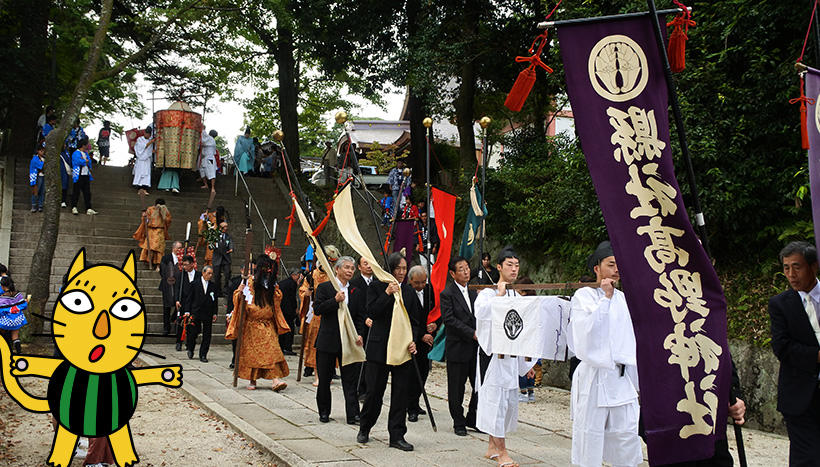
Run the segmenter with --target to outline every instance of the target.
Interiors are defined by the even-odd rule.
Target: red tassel
[[[295,220],[295,198],[292,201],[292,209],[290,215],[285,219],[289,219],[288,229],[286,237],[284,244],[285,246],[289,246],[291,242],[291,236],[292,230]]]
[[[668,58],[671,70],[676,73],[683,71],[685,68],[685,55],[688,27],[697,25],[691,18],[691,14],[687,7],[678,1],[673,2],[683,11],[668,24],[667,27],[672,26],[673,30],[670,36],[667,52],[668,52]]]
[[[806,150],[810,149],[809,138],[808,140],[807,117],[807,103],[813,105],[815,104],[815,100],[806,97],[804,90],[804,80],[803,75],[800,75],[800,97],[789,100],[790,104],[800,103],[801,125],[801,141],[802,149]]]
[[[536,66],[540,66],[550,74],[554,71],[541,60],[540,56],[547,41],[548,33],[547,29],[543,33],[535,38],[529,50],[533,55],[529,57],[517,56],[515,62],[530,62],[529,66],[520,72],[514,84],[505,101],[504,105],[511,110],[517,112],[521,110],[534,85],[536,78]],[[549,18],[552,13],[546,17]],[[535,44],[539,44],[537,48]]]
[[[800,105],[801,119],[801,135],[802,149],[807,150],[810,148],[808,137],[807,122],[807,108],[804,100]]]
[[[520,72],[504,103],[505,106],[512,111],[517,112],[521,110],[534,85],[536,78],[536,73],[534,67],[530,66]]]
[[[311,235],[315,237],[318,236],[327,224],[331,215],[333,206],[335,200],[331,200],[330,202],[326,203],[327,211],[326,215],[320,223],[314,230]]]

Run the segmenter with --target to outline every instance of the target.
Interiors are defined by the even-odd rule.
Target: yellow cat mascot
[[[134,448],[128,423],[137,406],[137,386],[159,384],[178,388],[182,383],[182,369],[180,365],[131,369],[125,367],[134,360],[142,348],[146,331],[146,315],[142,298],[136,286],[136,273],[134,253],[130,252],[121,269],[107,264],[85,265],[85,249],[81,249],[70,266],[68,280],[56,302],[52,317],[52,337],[63,359],[23,355],[11,356],[10,347],[0,338],[0,378],[11,397],[26,410],[39,413],[51,413],[59,423],[48,460],[49,466],[68,466],[72,460],[78,436],[91,437],[108,437],[117,466],[135,465],[139,460]],[[28,376],[49,378],[47,398],[34,397],[22,388],[16,378]]]

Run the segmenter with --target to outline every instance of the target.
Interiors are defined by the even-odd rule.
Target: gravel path
[[[131,420],[131,431],[141,466],[274,466],[270,456],[259,450],[220,420],[208,414],[179,391],[159,386],[144,386],[139,389],[138,409]],[[54,432],[48,414],[36,414],[25,411],[9,397],[5,390],[0,391],[0,465],[31,466],[44,465],[49,453]],[[46,380],[36,378],[25,378],[24,387],[35,395],[42,396],[46,393]],[[75,458],[71,466],[83,466],[83,461]]]

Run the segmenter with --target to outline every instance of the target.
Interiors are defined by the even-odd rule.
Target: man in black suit
[[[359,424],[360,414],[356,390],[357,368],[352,364],[342,366],[342,344],[338,317],[342,309],[339,303],[343,302],[350,307],[361,307],[360,303],[366,300],[366,290],[355,287],[349,282],[355,272],[354,259],[348,256],[341,256],[333,266],[337,278],[331,276],[329,281],[321,283],[316,290],[314,306],[314,313],[322,318],[315,343],[316,353],[316,371],[319,379],[316,396],[320,422],[325,423],[330,421],[331,401],[330,385],[337,361],[340,367],[346,414],[347,424]],[[357,339],[355,345],[362,346],[363,342],[360,329],[364,324],[360,322],[357,327]],[[332,283],[336,279],[341,290],[337,292]]]
[[[186,309],[193,319],[187,328],[186,348],[189,359],[193,359],[193,354],[196,344],[196,340],[201,330],[202,338],[199,353],[200,362],[207,363],[207,355],[210,344],[212,332],[212,323],[216,321],[218,308],[216,291],[217,287],[211,280],[214,269],[210,266],[204,266],[202,272],[191,286],[191,293],[187,294],[186,298],[188,302]]]
[[[416,343],[417,353],[416,357],[422,384],[419,384],[418,378],[412,378],[411,383],[410,398],[408,406],[408,421],[413,422],[418,421],[418,416],[427,414],[419,404],[423,386],[426,382],[431,366],[428,354],[432,347],[441,317],[438,321],[427,324],[427,318],[430,311],[434,308],[437,301],[433,291],[432,285],[427,282],[428,276],[426,269],[420,265],[412,266],[408,274],[408,282],[414,290],[420,311],[421,322],[425,328],[421,338]]]
[[[178,265],[178,255],[183,248],[183,244],[179,241],[175,241],[172,246],[172,250],[163,256],[160,262],[159,270],[161,278],[158,289],[161,291],[163,299],[163,334],[167,336],[170,332],[171,315],[174,310],[177,298],[174,293],[175,286],[174,285],[181,276],[181,271]]]
[[[284,318],[292,330],[278,336],[280,347],[285,355],[297,355],[292,349],[294,338],[294,331],[297,327],[296,321],[297,313],[298,290],[301,277],[301,271],[294,268],[289,276],[278,283],[279,288],[282,293],[281,307]]]
[[[368,262],[364,257],[360,257],[357,263],[359,274],[354,277],[350,282],[351,286],[363,290],[366,294],[370,284],[374,281],[372,268]],[[360,334],[361,334],[366,346],[370,326],[366,324],[368,319],[367,310],[367,301],[365,300],[356,308],[350,307],[351,315],[358,330],[361,324]],[[363,375],[363,371],[361,367],[365,363],[357,363],[356,373],[359,375],[357,383],[358,388],[357,393],[359,401],[363,401],[366,396],[367,388],[366,381]]]
[[[388,339],[390,335],[395,293],[400,292],[409,317],[413,336],[407,348],[412,355],[416,353],[415,341],[419,339],[423,330],[418,303],[415,293],[409,285],[400,285],[404,280],[407,270],[407,262],[400,253],[393,253],[387,258],[388,268],[396,281],[389,284],[375,280],[368,289],[368,314],[372,322],[367,350],[366,377],[368,392],[361,411],[361,424],[357,439],[358,443],[368,443],[370,431],[377,421],[381,411],[388,375],[392,373],[390,404],[388,423],[389,446],[406,451],[412,451],[414,447],[403,438],[406,432],[406,418],[410,380],[415,377],[412,361],[409,360],[399,365],[387,365]]]
[[[233,243],[231,237],[228,233],[228,223],[223,221],[219,226],[221,233],[215,249],[213,251],[212,263],[215,276],[215,282],[217,297],[222,296],[224,290],[227,286],[231,276],[231,254],[233,250]],[[222,280],[223,274],[225,278],[225,286]]]
[[[789,466],[817,466],[820,461],[820,323],[820,285],[817,280],[818,262],[816,247],[806,242],[792,242],[782,249],[779,256],[791,289],[771,298],[769,302],[773,351],[780,362],[778,385],[778,409],[784,416],[790,441]]]
[[[195,269],[194,264],[194,258],[189,255],[182,256],[182,267],[181,278],[174,283],[174,296],[177,297],[175,305],[177,311],[176,328],[176,350],[180,352],[183,342],[182,338],[184,315],[190,315],[190,308],[189,297],[192,292],[193,285],[200,275]]]
[[[441,294],[441,310],[446,332],[445,348],[448,388],[448,399],[450,414],[453,419],[455,435],[467,436],[466,426],[475,427],[478,397],[475,391],[477,349],[476,322],[474,314],[474,305],[477,295],[475,291],[467,288],[471,273],[468,261],[461,256],[454,256],[448,264],[449,273],[453,281],[449,283]],[[466,382],[469,378],[472,389],[466,419],[463,413],[463,402]]]

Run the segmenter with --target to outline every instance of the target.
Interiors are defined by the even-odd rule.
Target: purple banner
[[[417,240],[416,230],[416,220],[395,220],[394,231],[393,252],[397,252],[404,248],[405,248],[405,257],[409,268],[412,261],[413,260],[414,250]]]
[[[812,202],[812,214],[814,223],[815,243],[816,245],[820,244],[820,115],[818,115],[818,98],[820,98],[820,71],[809,67],[805,77],[805,94],[808,99],[807,106],[807,128],[810,148],[808,152],[809,162],[810,190]]]
[[[674,172],[668,121],[668,97],[661,59],[649,15],[639,18],[607,22],[561,26],[558,31],[569,96],[581,142],[611,240],[636,335],[641,408],[651,465],[711,458],[716,437],[725,439],[731,370],[727,341],[726,302],[718,278],[691,225]]]

